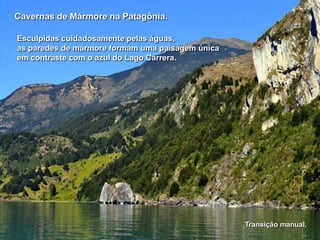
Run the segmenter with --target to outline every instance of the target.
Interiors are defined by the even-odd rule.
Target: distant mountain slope
[[[71,136],[86,135],[90,136],[100,132],[110,131],[110,128],[114,127],[119,128],[116,123],[124,121],[120,124],[123,129],[133,125],[145,124],[148,125],[156,119],[159,111],[171,111],[179,118],[180,109],[178,109],[180,101],[176,101],[174,104],[170,105],[170,110],[168,110],[168,103],[173,102],[185,86],[185,79],[194,78],[193,74],[189,74],[181,79],[176,85],[175,87],[161,91],[157,94],[140,99],[137,103],[135,102],[110,109],[110,105],[96,111],[89,111],[85,113],[75,115],[63,121],[58,126],[54,126],[48,130],[50,131],[59,132],[69,132]],[[219,62],[203,68],[197,68],[196,71],[202,69],[203,75],[197,79],[197,85],[194,85],[191,89],[192,93],[197,89],[194,87],[202,84],[207,80],[218,81],[224,76],[228,76],[237,79],[253,79],[256,75],[252,59],[252,53],[249,53],[236,57],[221,60]],[[189,99],[191,97],[189,96],[182,95]],[[182,105],[186,103],[183,101]]]
[[[0,132],[25,131],[44,131],[47,127],[84,110],[92,107],[96,108],[101,104],[105,104],[117,101],[126,101],[132,99],[136,99],[151,92],[160,90],[166,87],[172,87],[183,76],[201,65],[238,55],[244,54],[250,51],[250,43],[235,39],[228,39],[226,40],[206,38],[191,44],[195,46],[204,45],[219,45],[221,51],[217,52],[202,51],[190,52],[167,52],[162,55],[175,55],[176,62],[146,62],[138,67],[108,76],[81,76],[69,82],[60,85],[46,84],[28,85],[18,89],[5,99],[0,102]]]
[[[6,198],[17,197],[27,199],[46,199],[65,200],[86,199],[91,198],[95,200],[96,193],[100,191],[100,183],[86,187],[86,183],[99,175],[102,181],[108,180],[102,173],[109,163],[114,162],[125,153],[134,151],[135,147],[141,144],[148,144],[150,140],[144,141],[145,136],[154,131],[158,127],[164,124],[169,128],[158,135],[170,135],[175,132],[181,136],[172,117],[180,118],[181,122],[187,123],[187,118],[183,119],[183,115],[189,118],[188,111],[190,104],[199,100],[201,106],[206,105],[199,113],[203,117],[209,116],[214,117],[214,109],[220,108],[220,101],[214,101],[204,98],[208,90],[205,85],[219,84],[220,80],[229,72],[234,77],[234,81],[228,77],[221,87],[229,94],[233,91],[243,91],[243,86],[247,84],[249,79],[255,76],[252,60],[252,54],[248,53],[241,56],[223,60],[196,70],[179,80],[175,87],[169,89],[165,89],[158,93],[117,107],[111,108],[106,107],[97,111],[79,114],[66,118],[59,127],[51,129],[50,133],[45,134],[23,133],[9,133],[0,135],[0,198]],[[230,128],[228,121],[222,121],[215,119],[221,122],[215,127],[221,132],[226,127]],[[190,122],[194,128],[187,138],[194,138],[197,126]],[[157,140],[152,144],[156,144],[158,150],[166,141],[160,144]],[[52,195],[50,188],[53,184],[56,188],[56,192]],[[189,131],[191,128],[182,128],[181,131]],[[180,162],[180,158],[177,154],[176,162]],[[151,157],[146,163],[153,161]],[[149,179],[144,184],[149,185]],[[190,102],[183,100],[190,98]],[[91,192],[89,197],[87,191]],[[133,186],[137,187],[133,181]]]
[[[65,119],[50,134],[10,133],[0,135],[0,198],[11,198],[96,201],[105,182],[112,184],[123,182],[129,183],[135,193],[158,202],[181,205],[190,200],[190,204],[226,207],[320,208],[320,101],[317,94],[318,58],[317,24],[319,5],[315,0],[304,1],[258,40],[253,51],[253,60],[251,53],[216,61],[212,64],[197,68],[179,80],[173,88],[163,90],[150,96],[115,107],[106,106],[102,109],[74,115]],[[59,86],[61,100],[66,98],[79,109],[82,105],[72,99],[79,98],[83,103],[90,102],[90,96],[99,95],[99,79],[90,76]],[[139,80],[127,73],[122,73],[117,86],[126,98],[132,96],[124,90],[123,78],[132,84]],[[31,87],[36,88],[40,86],[31,86],[20,89],[21,93],[6,99],[11,103],[24,100],[21,94],[32,96]],[[103,77],[100,84],[117,84],[114,76],[105,81]],[[87,97],[78,93],[83,88],[90,89]],[[112,96],[113,92],[93,101],[100,102],[103,97]],[[42,95],[35,103],[46,102]],[[23,105],[17,105],[14,111],[23,110]],[[70,116],[70,112],[66,111],[64,116]],[[47,84],[48,91],[53,88]],[[49,99],[55,100],[54,94]]]

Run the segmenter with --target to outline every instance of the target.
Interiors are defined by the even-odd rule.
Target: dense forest
[[[257,84],[257,79],[234,78],[222,75],[218,82],[211,79],[203,79],[203,68],[198,68],[192,73],[181,79],[175,87],[136,101],[118,105],[85,114],[75,116],[46,134],[22,133],[13,133],[0,135],[1,168],[0,175],[2,196],[17,195],[28,199],[33,192],[42,192],[41,199],[70,199],[69,194],[58,196],[71,187],[74,194],[71,200],[96,201],[105,181],[112,183],[121,181],[128,182],[135,192],[152,199],[164,194],[168,197],[181,196],[192,199],[200,196],[209,199],[216,193],[229,200],[233,199],[242,202],[264,200],[276,200],[288,205],[298,205],[304,203],[319,204],[320,194],[320,170],[319,153],[320,120],[319,99],[304,107],[293,106],[290,111],[286,111],[283,105],[270,103],[266,111],[258,111],[253,119],[242,113],[247,95],[254,94],[256,102],[264,98],[268,91],[265,86]],[[191,111],[189,105],[180,99],[188,86],[195,89],[191,97],[197,99],[196,107]],[[173,103],[178,101],[184,110],[179,125],[176,120],[176,113],[169,110]],[[92,168],[92,172],[86,174],[81,181],[76,182],[80,174],[75,171],[78,162],[84,168]],[[265,132],[261,127],[265,121],[273,118],[278,120],[277,124]],[[116,158],[102,158],[113,154],[118,154]],[[101,165],[91,165],[100,161]]]

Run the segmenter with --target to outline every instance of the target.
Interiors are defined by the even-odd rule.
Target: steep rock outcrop
[[[191,114],[194,110],[196,106],[198,101],[198,97],[195,93],[196,91],[196,87],[190,83],[187,83],[186,87],[183,90],[180,97],[175,101],[174,101],[169,110],[169,113],[173,113],[174,115],[175,122],[176,122],[178,126],[181,126],[181,121],[184,115],[187,114]],[[190,108],[186,109],[186,107],[187,106]]]
[[[257,73],[258,80],[261,85],[266,84],[270,87],[271,91],[265,101],[276,103],[280,101],[282,103],[287,103],[290,96],[294,93],[295,104],[299,105],[303,105],[307,104],[320,95],[320,76],[319,72],[320,66],[320,46],[319,39],[320,35],[318,31],[320,28],[320,4],[318,0],[309,0],[305,1],[301,1],[299,6],[289,13],[279,22],[269,30],[254,44],[253,51],[253,57],[254,63]]]
[[[100,197],[99,200],[101,203],[118,203],[116,204],[122,203],[131,204],[135,203],[135,196],[130,186],[126,183],[118,182],[120,183],[117,183],[113,186],[107,183],[105,183],[101,191]]]
[[[188,82],[178,97],[170,106],[168,112],[173,114],[177,125],[181,127],[181,121],[185,115],[193,113],[198,103],[199,97],[197,92],[197,88],[202,88],[202,84],[206,82],[207,83],[213,84],[221,81],[222,76],[226,76],[231,77],[234,79],[243,79],[245,83],[246,79],[252,79],[257,75],[253,66],[252,53],[248,53],[240,56],[230,58],[221,60],[209,66],[202,68],[201,73],[194,78],[195,83]],[[247,101],[250,106],[252,105],[253,96],[251,96],[251,99]]]

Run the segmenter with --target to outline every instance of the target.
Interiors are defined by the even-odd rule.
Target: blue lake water
[[[40,239],[46,240],[55,239],[67,240],[74,239],[104,239],[108,240],[133,239],[163,239],[170,240],[180,239],[184,240],[193,239],[201,240],[208,239],[225,239],[229,240],[238,239],[266,239],[275,240],[290,239],[307,240],[320,239],[320,211],[260,209],[249,208],[245,209],[182,207],[144,206],[103,205],[95,204],[59,203],[7,202],[0,202],[0,240],[7,239],[27,240]],[[287,227],[283,223],[299,223],[301,227]]]

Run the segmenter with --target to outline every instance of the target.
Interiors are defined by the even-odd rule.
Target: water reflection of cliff
[[[143,239],[198,240],[226,239],[231,240],[246,239],[264,239],[268,240],[281,239],[288,239],[311,240],[319,239],[320,231],[319,223],[320,215],[318,211],[307,211],[264,209],[251,209],[205,208],[126,205],[106,205],[92,204],[58,203],[0,202],[0,239],[38,240],[57,239],[69,240],[74,239],[91,240],[95,239],[122,240]],[[278,222],[305,222],[307,228],[279,228],[275,229],[257,228],[248,228],[244,225],[246,221],[255,222],[269,221]]]
[[[197,208],[177,207],[145,206],[119,205],[100,205],[100,221],[101,229],[104,229],[102,235],[107,239],[118,239],[122,237],[131,237],[131,239],[200,239],[211,239],[215,232],[215,227],[213,221],[211,209],[202,208],[202,209]]]
[[[106,205],[100,204],[100,230],[102,235],[106,239],[118,239],[122,237],[133,237],[133,231],[135,227],[133,214],[133,210],[134,206],[130,205]]]

